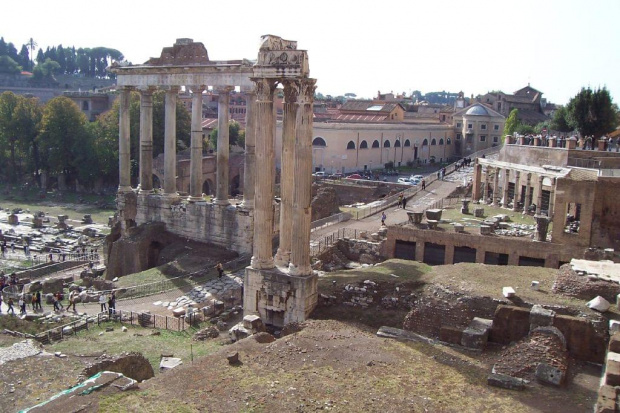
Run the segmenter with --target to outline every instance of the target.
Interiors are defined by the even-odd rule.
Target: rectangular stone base
[[[247,267],[244,282],[244,315],[254,314],[259,315],[265,324],[281,327],[292,322],[304,322],[316,306],[318,298],[318,276],[313,274],[306,276],[291,276],[287,272],[277,268],[262,270]]]

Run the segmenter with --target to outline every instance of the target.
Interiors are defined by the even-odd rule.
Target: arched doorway
[[[230,185],[230,191],[231,197],[236,197],[240,192],[240,177],[241,176],[237,175],[236,176],[232,178]]]
[[[212,195],[213,182],[209,179],[207,179],[203,182],[202,189],[202,193],[204,193],[206,195]]]
[[[160,189],[161,187],[161,183],[159,178],[157,175],[153,174],[152,178],[153,182],[153,189]]]

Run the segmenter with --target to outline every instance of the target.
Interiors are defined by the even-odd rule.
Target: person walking
[[[115,293],[113,290],[112,292],[108,299],[108,310],[110,317],[114,314],[115,314],[115,304],[116,300]]]
[[[98,301],[101,307],[101,312],[105,312],[106,310],[106,296],[104,292],[103,291],[99,297],[99,301]]]
[[[15,312],[13,306],[14,305],[13,298],[11,297],[9,297],[7,304],[7,314],[9,314],[9,312],[13,315],[15,315]]]
[[[406,209],[407,198],[405,197],[403,197],[402,204],[402,208],[405,209]]]
[[[403,200],[403,195],[404,194],[400,193],[398,199],[398,200],[397,208],[400,208],[402,204]]]
[[[18,303],[20,311],[20,315],[25,315],[26,313],[26,304],[25,299],[23,294],[21,294],[19,298]]]
[[[426,184],[425,179],[422,179],[422,190],[425,190],[426,186]]]
[[[67,308],[67,312],[68,311],[73,307],[73,312],[76,312],[75,302],[77,297],[77,292],[78,291],[74,290],[70,292],[69,297],[69,304]]]
[[[221,262],[218,262],[217,267],[216,265],[216,269],[218,272],[218,278],[222,278],[224,271],[223,266]]]
[[[41,298],[41,293],[42,292],[38,291],[35,293],[36,301],[36,308],[37,308],[42,311]]]
[[[381,218],[381,225],[384,226],[385,226],[385,221],[387,217],[385,213],[386,212],[383,212]]]

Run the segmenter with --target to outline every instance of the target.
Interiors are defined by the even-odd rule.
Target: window
[[[494,125],[494,129],[495,131],[499,131],[499,125],[495,124],[497,125]]]
[[[451,138],[447,138],[446,144],[449,145],[451,145]]]
[[[434,138],[432,138],[431,142],[431,146],[437,145],[436,144],[436,139]]]
[[[459,140],[461,140],[461,134],[459,133],[456,134],[456,139]]]
[[[481,135],[480,138],[480,142],[484,142],[486,141],[486,137],[485,135]]]
[[[473,124],[469,123],[468,124],[467,129],[473,129]]]
[[[428,139],[424,139],[422,145],[423,146],[428,146]]]
[[[443,138],[440,138],[439,143],[439,145],[444,145],[444,141]]]
[[[493,142],[496,143],[500,142],[499,141],[499,137],[498,136],[494,136],[493,138]]]
[[[396,140],[394,146],[395,147],[401,147],[401,145],[400,140]]]
[[[82,106],[82,110],[87,111],[89,110],[89,105],[88,101],[83,101]]]
[[[355,143],[353,141],[349,141],[347,145],[347,150],[354,149],[355,149]]]
[[[312,143],[313,146],[321,146],[325,147],[326,145],[326,143],[324,139],[320,137],[318,137],[314,139]]]
[[[480,124],[481,130],[485,130],[487,129],[487,125],[486,124],[482,124],[481,125]]]
[[[391,146],[390,142],[389,140],[385,140],[383,145],[385,149],[386,148],[390,148]]]
[[[411,143],[409,139],[406,139],[404,143],[404,147],[410,147],[411,145]]]
[[[363,140],[360,144],[360,149],[367,149],[368,147],[367,141]]]
[[[462,123],[461,122],[457,122],[456,125],[457,128],[461,128],[462,127]]]
[[[374,140],[372,146],[372,148],[379,148],[380,146],[379,142],[378,140]]]

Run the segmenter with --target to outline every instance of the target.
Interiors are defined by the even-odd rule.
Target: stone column
[[[243,206],[246,208],[254,208],[255,174],[255,130],[256,119],[255,115],[256,93],[253,88],[245,91],[246,105],[246,122],[245,145],[244,172],[243,201]]]
[[[153,189],[153,166],[153,107],[152,94],[155,88],[150,87],[140,90],[140,157],[139,161],[140,177],[140,193],[150,193]]]
[[[545,242],[548,230],[548,226],[550,221],[549,217],[542,215],[534,215],[536,222],[536,229],[534,233],[534,241]]]
[[[474,202],[477,202],[480,198],[480,188],[482,169],[482,165],[479,164],[476,158],[475,162],[473,174],[473,178],[472,197]]]
[[[548,215],[551,219],[553,217],[554,203],[556,180],[556,178],[552,178],[550,193],[549,200]]]
[[[191,202],[203,201],[202,194],[202,182],[203,178],[202,165],[203,142],[202,135],[202,94],[204,90],[204,86],[199,85],[197,86],[192,86],[192,115],[191,124],[190,181],[190,195],[188,200]]]
[[[509,187],[510,169],[506,168],[504,170],[503,197],[503,207],[507,209],[509,202]]]
[[[521,188],[520,177],[520,171],[515,171],[515,184],[514,188],[513,207],[513,211],[517,212],[518,208],[518,203],[520,199]]]
[[[253,256],[251,262],[252,269],[269,269],[274,267],[272,252],[274,183],[275,175],[275,138],[273,131],[274,116],[273,111],[273,98],[276,82],[272,80],[261,78],[252,78],[256,85],[257,98],[256,103],[256,128],[256,180],[254,202],[255,203]]]
[[[310,263],[311,206],[312,178],[312,144],[313,122],[313,101],[316,79],[302,79],[300,83],[295,129],[296,129],[294,187],[293,218],[295,235],[292,240],[292,245],[289,271],[290,275],[312,275],[312,270]]]
[[[171,87],[166,90],[165,101],[165,131],[164,154],[164,193],[168,196],[176,196],[176,108],[179,87]]]
[[[216,194],[215,202],[220,205],[229,205],[229,113],[229,94],[234,88],[230,86],[217,88],[218,98],[218,127],[217,150],[217,171]]]
[[[130,114],[129,110],[130,104],[130,98],[131,88],[127,87],[121,87],[119,118],[119,186],[118,193],[129,192],[133,189],[131,187],[130,170]]]
[[[527,213],[532,200],[531,199],[531,193],[530,195],[531,189],[531,173],[527,173],[526,178],[526,191],[525,195],[523,213]]]
[[[491,167],[487,165],[486,170],[484,182],[483,195],[483,203],[487,203],[488,197],[489,176],[489,175],[491,171]]]
[[[499,193],[499,174],[501,169],[499,168],[495,168],[493,192],[492,203],[493,207],[498,205]]]
[[[280,191],[281,195],[280,212],[280,230],[279,247],[275,259],[276,265],[288,267],[290,260],[291,245],[293,236],[293,208],[294,184],[296,180],[295,161],[296,133],[297,98],[299,91],[299,81],[286,81],[284,84],[284,90],[285,100],[283,110],[282,143],[281,156],[281,168]]]
[[[542,197],[543,185],[543,181],[544,177],[540,174],[538,177],[538,187],[537,198],[536,211],[536,215],[540,215],[541,213]]]

